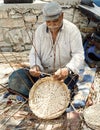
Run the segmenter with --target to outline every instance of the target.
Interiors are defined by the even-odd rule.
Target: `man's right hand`
[[[41,73],[40,68],[38,65],[34,65],[34,66],[30,68],[29,73],[33,76],[35,77],[39,77]]]

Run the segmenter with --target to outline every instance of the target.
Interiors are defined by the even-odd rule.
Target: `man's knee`
[[[23,69],[20,69],[15,71],[10,75],[8,85],[8,87],[13,90],[24,95],[28,96],[30,88],[31,88],[33,84],[32,83],[29,79],[28,75],[29,76],[28,72],[29,73],[27,70]]]

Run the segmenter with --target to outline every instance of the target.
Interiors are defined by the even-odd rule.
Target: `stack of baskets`
[[[85,108],[83,115],[86,123],[91,129],[96,130],[100,130],[100,103],[98,104],[96,104],[87,108],[86,110]]]

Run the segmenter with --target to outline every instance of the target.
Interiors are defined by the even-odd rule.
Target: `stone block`
[[[79,23],[84,20],[83,19],[83,18],[79,10],[77,9],[76,8],[74,12],[74,16],[73,23],[75,24]]]
[[[24,51],[26,49],[24,47],[19,44],[14,46],[13,47],[13,51],[18,52]]]
[[[14,15],[10,15],[9,18],[16,19],[24,17],[20,14],[18,13],[17,13]]]
[[[29,30],[21,30],[22,34],[23,43],[26,44],[24,43],[29,43],[27,44],[32,43],[32,39],[34,32],[33,31],[28,29]]]
[[[42,10],[44,5],[45,5],[45,3],[47,2],[39,1],[38,0],[34,2],[33,5],[33,9],[38,10]]]
[[[11,44],[6,42],[0,42],[0,47],[11,47]]]
[[[7,18],[9,19],[1,19],[0,22],[0,26],[6,28],[13,28],[18,27],[16,28],[23,27],[24,27],[24,23],[23,19],[11,19]]]
[[[0,42],[3,41],[3,31],[0,27]]]
[[[0,51],[5,52],[12,52],[13,49],[10,47],[1,47]]]
[[[8,18],[8,14],[7,11],[2,11],[1,9],[0,14],[0,19],[7,18]]]
[[[73,17],[74,13],[74,8],[71,8],[63,10],[64,14],[64,18],[72,22]]]
[[[9,15],[15,15],[16,13],[17,12],[13,9],[10,9],[9,11]]]
[[[79,4],[81,0],[63,0],[65,1],[59,0],[54,0],[52,1],[56,1],[62,5],[68,5],[75,6]]]
[[[27,13],[27,15],[24,15],[24,18],[25,22],[29,22],[32,23],[30,22],[35,23],[36,21],[36,15],[31,14]]]
[[[25,45],[24,48],[25,46],[25,50],[30,50],[32,47],[32,45]]]
[[[43,21],[44,23],[44,19],[43,15],[39,15],[38,17],[38,21],[37,22],[41,24]]]
[[[24,45],[24,43],[32,43],[32,39],[33,33],[31,30],[19,29],[13,29],[7,32],[6,33],[4,37],[4,40],[7,42],[13,43],[14,45],[20,43],[18,44]]]

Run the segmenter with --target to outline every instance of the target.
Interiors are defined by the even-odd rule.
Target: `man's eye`
[[[52,22],[58,22],[58,19],[57,19]]]
[[[52,21],[47,21],[47,23],[56,22],[58,22],[58,19],[56,19]]]

